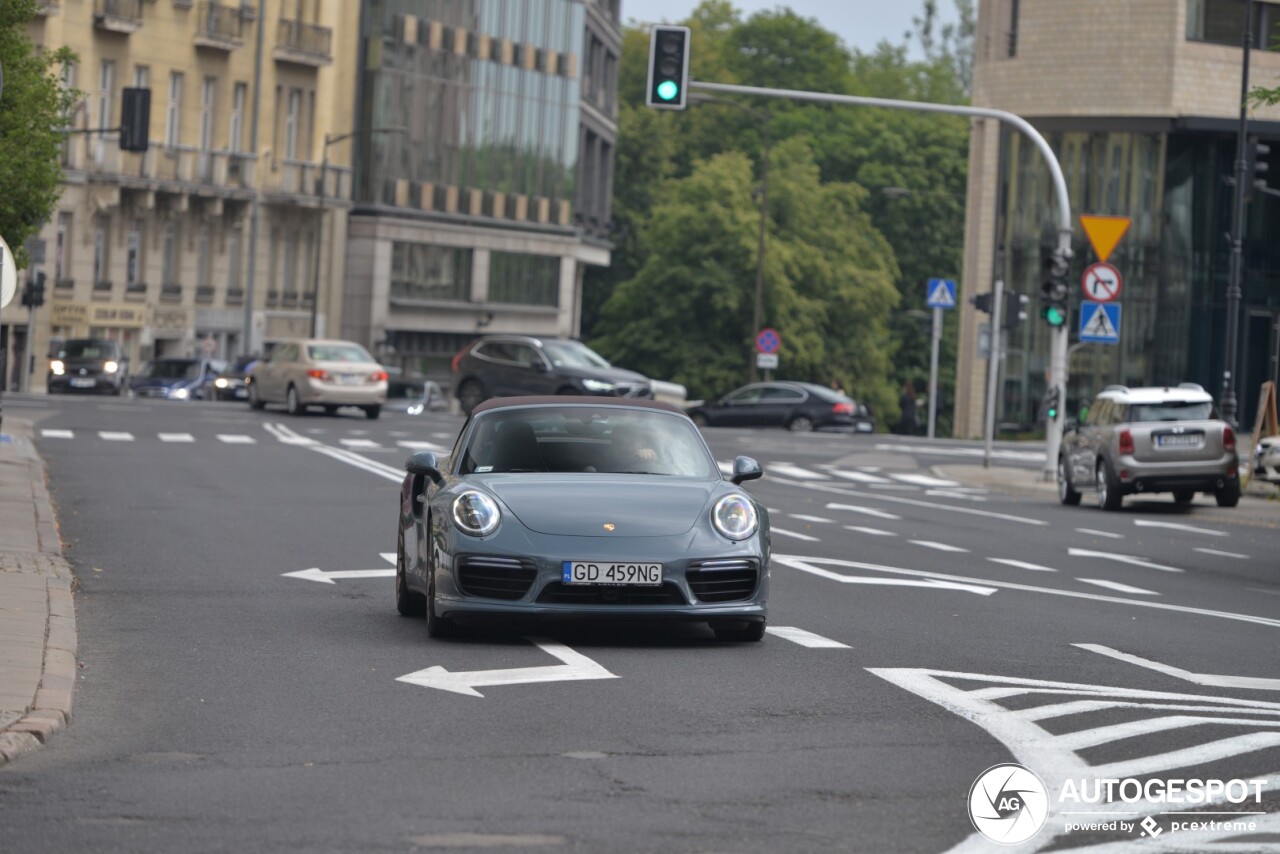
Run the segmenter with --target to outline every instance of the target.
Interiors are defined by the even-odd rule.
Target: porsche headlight
[[[454,522],[462,532],[474,536],[485,536],[496,530],[500,521],[500,512],[495,502],[487,495],[474,490],[462,493],[453,502],[452,513]]]
[[[119,369],[119,363],[113,360],[109,360],[104,363],[103,369],[105,373],[112,374],[116,373]]]
[[[65,364],[60,360],[55,359],[50,362],[50,369],[53,374],[57,376],[61,376],[65,374]]]
[[[720,534],[731,540],[743,540],[755,533],[758,525],[758,518],[754,506],[746,496],[741,494],[733,494],[721,498],[715,505],[711,515],[713,525]]]
[[[586,390],[593,392],[612,392],[615,388],[615,384],[609,382],[592,379],[583,379],[583,385]]]

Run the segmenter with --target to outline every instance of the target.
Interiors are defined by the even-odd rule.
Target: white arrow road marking
[[[158,437],[162,442],[171,443],[193,443],[195,440],[193,435],[189,433],[159,433]]]
[[[1214,536],[1228,536],[1228,532],[1202,528],[1184,524],[1154,520],[1134,519],[1135,526],[1177,530]]]
[[[879,529],[867,527],[848,525],[844,525],[846,529],[875,536],[897,536],[896,533]]]
[[[216,438],[222,442],[230,444],[255,444],[256,440],[249,436],[236,434],[217,434]]]
[[[789,462],[775,462],[764,467],[767,473],[773,473],[787,477],[791,477],[803,480],[827,480],[829,476],[796,466]]]
[[[72,430],[52,429],[42,429],[41,434],[43,438],[53,438],[70,439],[74,438],[74,434]]]
[[[498,670],[450,672],[438,665],[398,677],[398,681],[475,697],[483,697],[476,687],[563,681],[619,678],[593,660],[554,640],[538,637],[526,638],[549,654],[563,662],[563,664]]]
[[[282,424],[265,423],[263,428],[279,441],[285,444],[308,446],[316,444],[318,440],[303,436],[299,434]]]
[[[1076,528],[1075,530],[1080,533],[1107,538],[1118,539],[1123,539],[1125,535],[1095,529],[1083,528]]]
[[[983,728],[1007,747],[1017,762],[1034,769],[1047,786],[1050,803],[1060,803],[1067,784],[1075,780],[1159,776],[1280,745],[1280,703],[937,670],[872,668],[868,671]],[[1199,740],[1193,746],[1160,754],[1137,755],[1127,750],[1125,760],[1090,765],[1077,751],[1176,728]],[[1053,733],[1038,722],[1104,709],[1127,709],[1132,721],[1083,729],[1058,722]],[[1140,800],[1134,804],[1118,801],[1088,805],[1096,815],[1133,816],[1163,813],[1165,804]],[[1143,840],[1154,851],[1260,850],[1257,845],[1231,846],[1225,838],[1221,849],[1207,843],[1225,836],[1220,829],[1211,837],[1192,842],[1181,832],[1179,845],[1163,849],[1161,841]],[[1071,817],[1063,811],[1051,810],[1045,830],[1025,847],[1028,852],[1052,847],[1065,833]],[[949,851],[975,852],[994,850],[985,839],[975,832]],[[1217,724],[1255,729],[1247,734],[1214,740]],[[1254,775],[1264,793],[1280,789],[1280,774]],[[1088,847],[1087,851],[1128,851],[1133,840],[1111,846]],[[1225,802],[1225,792],[1203,805],[1207,807]],[[1163,714],[1170,709],[1192,712],[1184,715]],[[1259,827],[1274,816],[1259,816]],[[1062,697],[1089,699],[1063,702]],[[1280,827],[1280,821],[1272,821],[1270,828]],[[1001,702],[1012,699],[1013,708]]]
[[[1081,578],[1076,579],[1081,582],[1114,590],[1120,592],[1138,595],[1146,595],[1156,596],[1161,595],[1155,592],[1104,579]]]
[[[835,648],[850,649],[848,645],[821,636],[796,627],[767,627],[766,632],[805,647],[812,648]]]
[[[1209,548],[1193,548],[1194,551],[1210,555],[1238,559],[1247,559],[1251,556],[1243,554],[1218,550]]]
[[[901,520],[900,516],[877,509],[838,503],[828,503],[824,508],[831,510],[842,510],[859,513],[889,520]]]
[[[874,585],[916,587],[964,591],[987,596],[997,591],[993,588],[970,584],[930,579],[909,579],[855,576],[845,575],[810,565],[805,558],[775,555],[774,560],[779,563],[821,577],[847,584],[869,584]],[[874,565],[862,564],[824,559],[817,559],[814,561],[846,563],[861,568],[880,569]]]
[[[108,441],[124,441],[129,442],[134,441],[133,435],[127,432],[122,432],[100,431],[98,436],[102,439]]]
[[[334,579],[385,577],[393,577],[397,571],[393,568],[389,569],[372,569],[335,571],[325,572],[316,567],[304,570],[281,574],[285,577],[290,577],[330,584],[335,584]]]
[[[809,542],[818,542],[819,538],[808,535],[779,528],[775,526],[770,526],[771,533],[785,536]]]
[[[1035,564],[1014,559],[994,558],[988,557],[988,561],[1028,570],[1035,571],[1056,572],[1055,569]]]
[[[924,547],[945,552],[968,553],[967,549],[935,541],[915,540],[910,540],[909,542]]]
[[[1102,645],[1075,643],[1074,646],[1122,661],[1169,675],[1187,682],[1210,687],[1235,688],[1257,690],[1280,691],[1280,679],[1275,678],[1235,676],[1222,674],[1210,674],[1196,673],[1129,654]]]
[[[1145,558],[1134,556],[1124,555],[1108,552],[1069,548],[1068,552],[1069,556],[1078,557],[1089,557],[1110,560],[1162,571],[1178,573],[1185,572],[1180,568],[1166,566],[1154,563]]]

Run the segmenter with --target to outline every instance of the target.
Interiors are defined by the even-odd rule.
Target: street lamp
[[[762,326],[763,316],[764,261],[766,245],[768,170],[771,141],[770,127],[771,115],[736,101],[699,93],[694,93],[689,96],[690,103],[714,103],[728,105],[741,109],[750,114],[760,121],[762,130],[761,199],[757,252],[757,263],[752,327],[748,340],[752,342]],[[757,363],[753,352],[749,360],[749,381],[754,383],[759,379]]]
[[[313,261],[313,280],[311,290],[311,303],[310,334],[312,338],[317,337],[318,303],[320,283],[320,266],[323,240],[324,208],[327,186],[328,149],[332,145],[363,134],[386,133],[405,133],[406,129],[401,127],[362,129],[338,135],[325,134],[322,151],[322,162],[319,177],[318,201],[319,211]]]

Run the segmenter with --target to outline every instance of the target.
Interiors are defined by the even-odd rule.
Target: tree
[[[25,36],[25,26],[36,13],[36,0],[5,0],[0,5],[0,66],[3,70],[3,92],[0,96],[0,232],[14,253],[17,266],[25,267],[27,260],[24,242],[50,218],[60,194],[62,173],[59,158],[64,117],[80,94],[63,88],[56,70],[76,58],[67,48],[43,52]]]

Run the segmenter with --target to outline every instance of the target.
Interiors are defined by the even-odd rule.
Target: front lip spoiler
[[[719,618],[759,620],[767,616],[767,604],[763,602],[731,603],[707,605],[635,606],[590,606],[537,603],[504,604],[497,602],[481,602],[472,600],[448,599],[437,596],[437,604],[445,617],[462,616],[515,619],[526,618],[552,618],[556,619],[599,620],[618,619],[687,622],[696,622]]]

